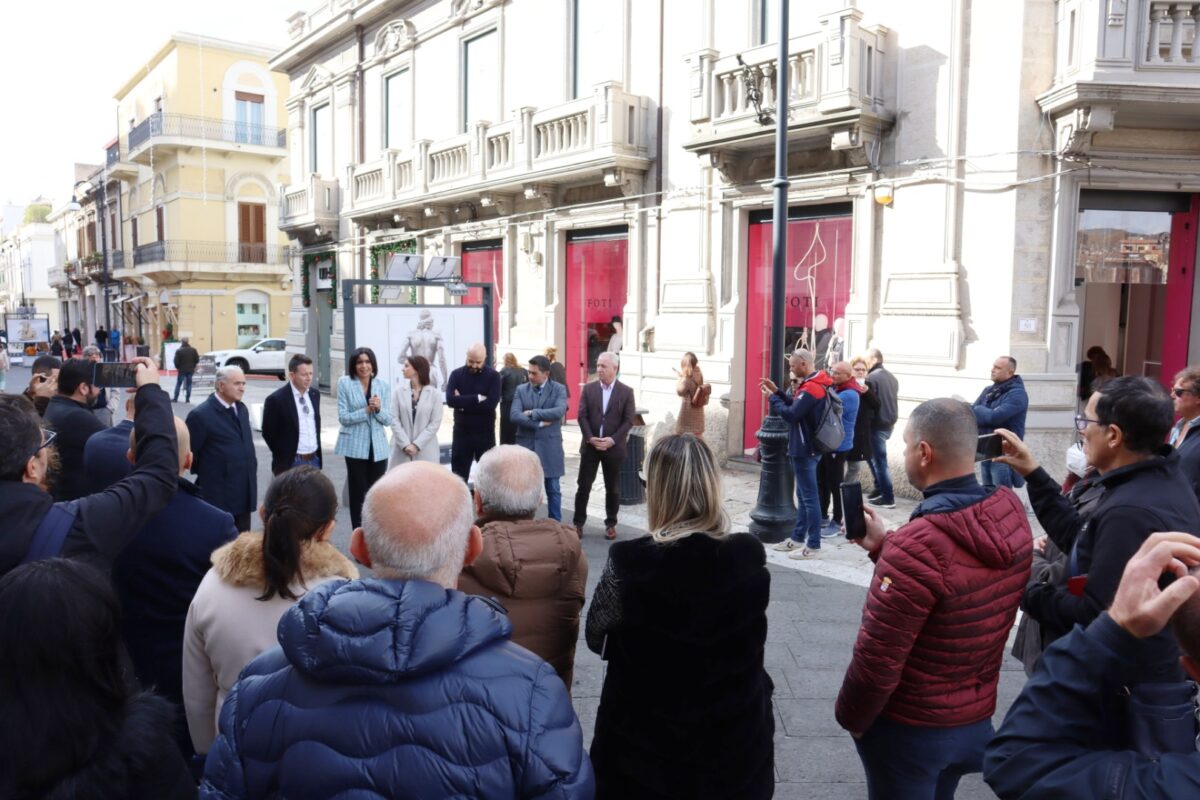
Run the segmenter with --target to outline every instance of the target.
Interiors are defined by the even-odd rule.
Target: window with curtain
[[[235,130],[236,140],[242,143],[263,144],[264,104],[264,97],[259,94],[237,91],[235,95]]]
[[[332,112],[330,104],[326,103],[313,109],[310,138],[310,170],[327,179],[333,175],[333,148],[332,125]]]
[[[463,118],[462,131],[467,131],[470,125],[479,120],[499,122],[498,108],[499,104],[498,65],[498,38],[497,31],[493,30],[467,40],[463,46]]]
[[[401,148],[408,145],[409,118],[411,106],[411,96],[408,70],[406,69],[385,77],[385,147],[390,148]]]

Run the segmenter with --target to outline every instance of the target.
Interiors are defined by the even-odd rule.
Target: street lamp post
[[[776,173],[773,182],[773,237],[771,323],[769,370],[773,382],[781,388],[788,385],[784,364],[785,330],[785,279],[787,260],[787,191],[790,184],[787,177],[788,69],[788,41],[789,21],[788,0],[778,0],[778,57],[775,70],[776,78],[775,151]],[[760,481],[757,503],[751,514],[750,532],[766,543],[780,542],[789,535],[796,521],[796,510],[792,499],[794,483],[793,471],[787,457],[788,423],[769,410],[757,435],[761,462]],[[747,386],[747,394],[755,388]]]

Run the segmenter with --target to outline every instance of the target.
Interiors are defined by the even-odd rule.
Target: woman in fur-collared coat
[[[244,667],[259,654],[277,645],[276,629],[281,615],[313,587],[333,579],[356,579],[359,573],[352,563],[327,541],[335,526],[337,495],[329,479],[313,467],[301,466],[282,473],[273,480],[260,511],[264,524],[264,533],[248,532],[212,553],[213,565],[201,583],[189,609],[184,637],[183,692],[188,725],[196,753],[206,753],[214,738],[221,705]]]

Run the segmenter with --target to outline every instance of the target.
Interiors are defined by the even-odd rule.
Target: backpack
[[[706,383],[698,386],[690,400],[690,405],[694,408],[701,408],[705,406],[709,403],[712,389],[711,384]]]
[[[826,390],[826,402],[818,420],[812,431],[813,446],[817,453],[824,454],[836,452],[841,446],[844,440],[845,432],[842,415],[843,411],[843,404],[841,398],[833,388],[829,386]]]

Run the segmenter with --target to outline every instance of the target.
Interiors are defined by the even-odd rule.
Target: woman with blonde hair
[[[763,664],[770,582],[762,544],[750,534],[731,534],[722,501],[720,473],[711,450],[697,437],[688,434],[663,437],[652,447],[646,465],[649,535],[613,544],[586,620],[587,646],[608,662],[590,755],[596,773],[596,798],[770,798],[774,792],[772,684]]]
[[[702,439],[705,429],[705,413],[703,405],[697,405],[703,392],[712,390],[705,385],[702,372],[698,366],[698,360],[694,353],[686,352],[682,357],[680,368],[675,372],[678,376],[676,391],[681,398],[681,405],[676,424],[675,434],[690,433]]]

